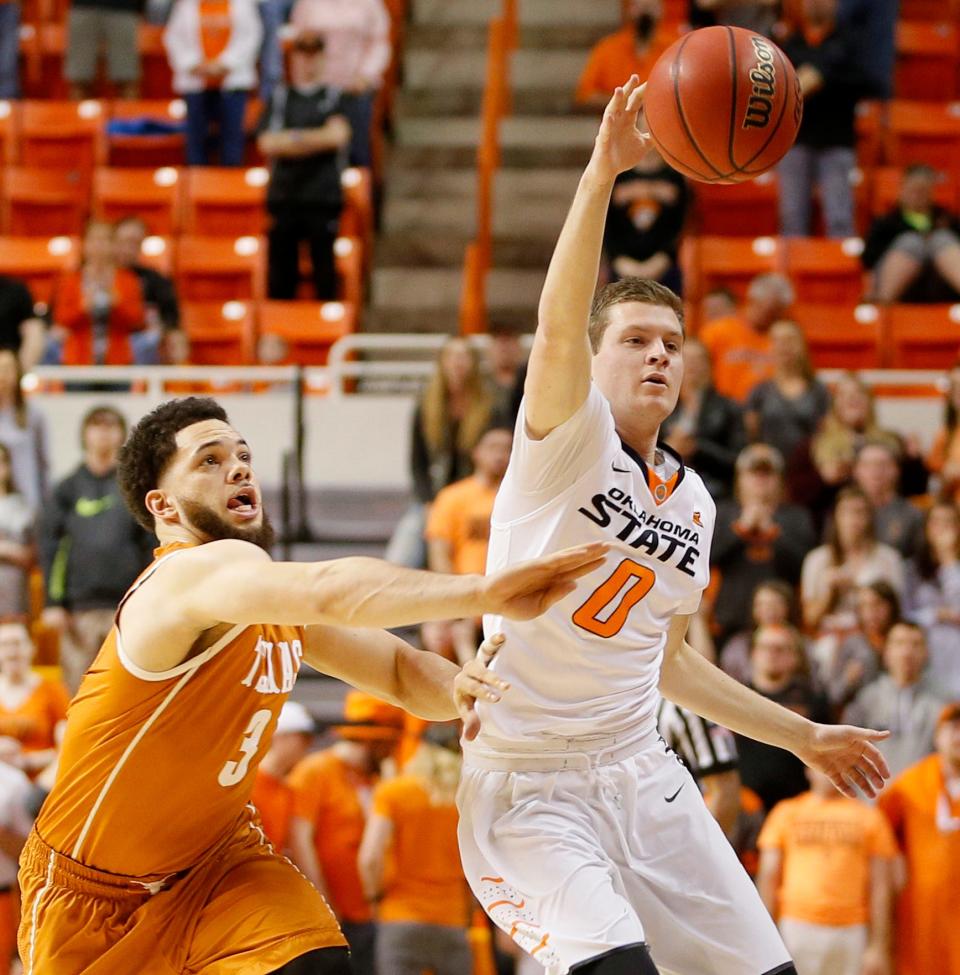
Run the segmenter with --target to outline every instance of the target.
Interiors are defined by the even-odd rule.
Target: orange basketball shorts
[[[22,909],[18,940],[25,975],[222,975],[266,975],[312,949],[346,945],[334,916],[318,892],[286,859],[273,852],[256,820],[244,819],[230,836],[193,867],[174,878],[128,878],[91,869],[49,848],[34,830],[21,855]]]

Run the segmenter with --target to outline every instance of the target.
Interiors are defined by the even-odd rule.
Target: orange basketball
[[[802,116],[802,98],[793,65],[771,40],[748,30],[726,26],[714,26],[690,32],[671,45],[656,62],[650,74],[644,98],[645,114],[651,137],[664,159],[675,169],[694,180],[715,183],[735,183],[749,180],[773,167],[784,156],[794,142]]]

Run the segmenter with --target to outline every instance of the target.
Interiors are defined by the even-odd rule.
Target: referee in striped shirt
[[[666,699],[661,698],[657,718],[660,734],[666,743],[684,762],[702,790],[706,804],[726,835],[731,838],[740,810],[740,782],[738,758],[734,736],[731,732]]]

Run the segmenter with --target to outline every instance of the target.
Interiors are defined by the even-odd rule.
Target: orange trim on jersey
[[[655,502],[658,506],[665,502],[672,494],[679,481],[679,470],[674,472],[674,474],[665,482],[658,477],[655,472],[647,468],[646,472],[648,485],[651,494]]]
[[[502,883],[505,879],[502,877],[481,876],[480,882],[485,882]]]
[[[537,952],[547,946],[549,940],[550,934],[546,933],[542,938],[539,944],[534,948],[530,952],[531,956],[535,956]]]

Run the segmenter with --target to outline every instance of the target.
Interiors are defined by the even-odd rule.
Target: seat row
[[[43,237],[79,235],[88,215],[111,221],[134,215],[143,219],[151,234],[172,236],[182,233],[221,236],[260,235],[267,227],[266,198],[270,172],[265,168],[175,167],[136,169],[101,167],[86,173],[39,165],[0,168],[0,234]],[[342,235],[358,239],[368,249],[373,235],[372,189],[369,171],[352,168],[344,171],[341,181],[344,199],[340,230]]]
[[[275,301],[234,300],[225,301],[184,302],[181,307],[181,328],[189,340],[189,365],[254,365],[258,360],[258,342],[269,336],[282,341],[271,346],[270,364],[326,365],[331,345],[357,328],[357,306],[349,302]]]
[[[266,248],[263,238],[255,236],[228,237],[184,235],[177,239],[156,236],[145,238],[141,258],[144,264],[174,278],[181,302],[199,301],[260,300],[266,296]],[[28,286],[35,302],[43,306],[55,305],[57,282],[63,273],[76,269],[80,259],[80,242],[76,237],[59,236],[51,238],[27,237],[0,237],[0,273],[23,280]],[[334,244],[340,299],[359,308],[363,295],[363,252],[358,240],[341,237]]]
[[[774,236],[778,230],[778,179],[775,171],[769,171],[751,181],[732,185],[696,184],[694,214],[691,232],[709,236]],[[858,169],[853,172],[854,190],[858,229],[865,235],[873,218],[885,214],[896,204],[902,178],[902,168],[893,166],[879,166],[866,170]],[[943,172],[935,189],[935,203],[954,212],[960,212],[960,172]]]

